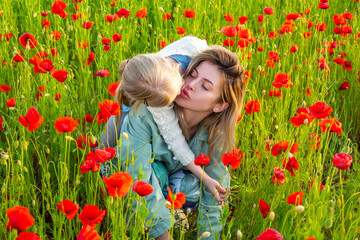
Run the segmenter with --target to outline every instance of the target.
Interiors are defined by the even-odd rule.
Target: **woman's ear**
[[[229,107],[229,103],[225,102],[226,103],[220,103],[215,105],[213,109],[213,113],[214,112],[216,113],[221,112],[225,110]]]

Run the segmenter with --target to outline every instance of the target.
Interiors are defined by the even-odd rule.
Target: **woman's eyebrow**
[[[206,78],[203,78],[205,81],[209,83],[213,86],[214,86],[213,82],[210,80]],[[198,76],[198,73],[197,68],[194,69],[196,72]]]

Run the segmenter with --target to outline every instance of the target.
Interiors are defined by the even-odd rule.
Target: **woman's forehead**
[[[196,68],[196,70],[201,77],[209,80],[214,83],[214,86],[218,81],[220,84],[221,74],[221,73],[217,65],[212,63],[208,61],[202,61]]]

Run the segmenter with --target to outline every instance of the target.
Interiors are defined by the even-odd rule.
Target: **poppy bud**
[[[170,209],[171,209],[171,203],[169,201],[165,201],[165,206]]]
[[[242,238],[242,233],[239,229],[237,232],[237,238],[240,239]]]
[[[159,10],[163,11],[165,10],[161,7],[159,7]]]
[[[304,211],[305,210],[304,206],[300,205],[299,205],[295,207],[295,212],[300,213]]]
[[[147,25],[151,28],[152,28],[152,25],[150,24]]]
[[[340,199],[336,201],[337,206],[340,208],[341,206],[341,200]]]
[[[256,208],[257,207],[255,203],[253,204],[253,208]]]
[[[278,130],[278,125],[275,125],[274,129],[275,127],[275,130]]]
[[[17,164],[21,167],[22,164],[20,160],[19,161],[18,159]]]
[[[122,134],[125,139],[128,140],[128,138],[129,138],[127,133],[125,132],[122,133]]]
[[[303,124],[308,124],[309,122],[308,118],[307,120],[306,118],[303,122]]]
[[[29,143],[26,141],[23,143],[23,148],[26,152],[27,151]]]
[[[35,207],[36,201],[34,199],[32,202],[32,206]]]
[[[210,237],[211,233],[209,232],[203,232],[200,238],[200,239],[205,238],[206,238]]]
[[[262,95],[265,95],[266,94],[266,90],[262,90]]]
[[[274,46],[275,49],[277,47],[275,43]]]
[[[49,154],[50,154],[50,149],[48,148],[46,148],[46,153]]]
[[[22,97],[20,98],[25,99],[25,96],[23,95],[20,96]]]
[[[288,156],[288,158],[292,158],[293,156],[289,151]]]
[[[28,169],[25,167],[23,167],[24,172],[28,172]]]
[[[2,187],[1,191],[3,195],[6,191],[6,186],[5,183]]]
[[[65,136],[65,139],[69,141],[74,141],[72,140],[76,141],[75,140],[73,137],[69,136]]]
[[[78,178],[75,183],[77,185],[79,185],[80,184],[80,180]]]
[[[36,17],[37,16],[37,12],[36,11],[33,15],[33,17]]]
[[[324,223],[324,227],[328,229],[332,227],[333,223],[332,218],[327,218],[329,219],[326,219]]]
[[[272,221],[273,221],[275,217],[275,213],[274,212],[270,212],[269,216],[269,220]]]
[[[306,107],[306,102],[304,100],[302,103],[302,107]]]
[[[262,69],[261,65],[260,64],[257,68],[258,71],[261,71]]]
[[[247,88],[245,92],[248,93],[251,91],[248,89]]]
[[[46,92],[45,97],[49,97],[50,95],[51,94],[47,93]]]

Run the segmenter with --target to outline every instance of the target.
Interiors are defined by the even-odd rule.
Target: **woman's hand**
[[[222,202],[226,201],[227,193],[226,189],[222,186],[215,180],[209,177],[206,179],[204,179],[204,182],[206,186],[210,192],[215,198],[217,201]]]

